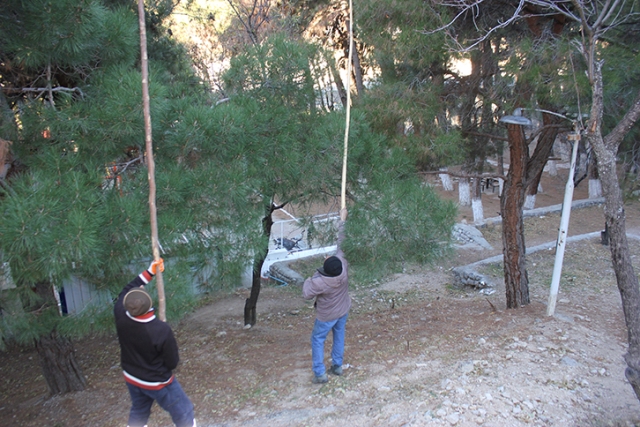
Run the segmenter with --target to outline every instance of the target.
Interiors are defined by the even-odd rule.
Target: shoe
[[[328,382],[328,378],[326,374],[323,374],[319,376],[314,376],[312,383],[317,384],[323,384]]]
[[[343,375],[343,371],[342,366],[334,365],[332,365],[330,369],[330,372],[335,375],[338,376],[339,376]]]

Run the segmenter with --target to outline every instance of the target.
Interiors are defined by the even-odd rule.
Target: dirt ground
[[[501,265],[489,264],[481,271],[496,280],[496,292],[490,295],[453,286],[450,269],[501,253],[500,224],[479,228],[493,249],[459,249],[454,256],[431,268],[412,268],[381,283],[352,286],[353,305],[348,323],[345,374],[322,385],[311,384],[309,337],[314,319],[313,305],[300,299],[300,289],[293,286],[264,286],[258,305],[258,323],[250,330],[243,329],[242,307],[249,292],[242,288],[231,294],[217,296],[179,324],[173,325],[181,350],[181,364],[175,374],[194,403],[199,426],[463,426],[640,426],[640,405],[624,376],[627,333],[607,247],[596,238],[568,244],[555,316],[546,316],[547,303],[554,259],[553,249],[539,251],[527,256],[531,304],[518,310],[506,310]],[[89,338],[76,343],[77,356],[89,383],[86,391],[48,398],[35,351],[14,349],[0,354],[0,426],[108,427],[126,425],[129,401],[119,366],[119,350],[115,336]],[[560,215],[555,213],[525,219],[527,247],[555,241]],[[569,236],[603,230],[602,205],[572,211]],[[640,271],[640,202],[627,205],[627,225],[635,270]],[[566,174],[554,177],[545,176],[536,206],[561,204]],[[155,405],[148,427],[171,426],[170,417]],[[495,216],[499,209],[497,194],[484,194],[485,218]],[[577,188],[574,199],[586,199],[586,182]],[[461,207],[459,220],[471,222],[471,211]],[[457,194],[443,193],[444,197],[455,198]]]

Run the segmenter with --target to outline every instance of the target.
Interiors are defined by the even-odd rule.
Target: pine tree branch
[[[460,178],[464,178],[481,179],[486,178],[501,179],[506,180],[506,176],[499,174],[470,174],[462,173],[446,170],[440,170],[436,171],[421,171],[417,174],[424,175],[448,175],[452,177]]]
[[[496,140],[508,142],[508,138],[506,137],[498,136],[491,134],[480,132],[469,131],[465,131],[464,133],[471,136],[485,137]]]
[[[3,92],[8,93],[21,93],[36,92],[40,92],[39,97],[46,92],[75,92],[79,94],[83,100],[84,98],[84,94],[81,89],[77,87],[73,88],[62,87],[50,88],[45,87],[43,88],[0,88]]]

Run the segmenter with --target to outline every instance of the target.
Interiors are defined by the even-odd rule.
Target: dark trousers
[[[192,403],[181,387],[178,381],[174,378],[173,382],[159,390],[148,390],[126,383],[131,397],[132,404],[129,417],[128,425],[131,427],[142,427],[146,425],[151,412],[151,407],[154,401],[158,403],[160,407],[169,412],[176,427],[192,427],[194,424],[194,408]]]

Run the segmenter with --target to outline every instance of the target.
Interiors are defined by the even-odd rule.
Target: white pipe
[[[549,316],[553,316],[556,304],[563,261],[564,251],[566,244],[573,192],[574,188],[573,177],[575,171],[578,148],[580,140],[580,133],[569,134],[569,139],[574,141],[569,173],[566,184],[560,225],[556,247],[556,254],[549,296],[547,314]]]

